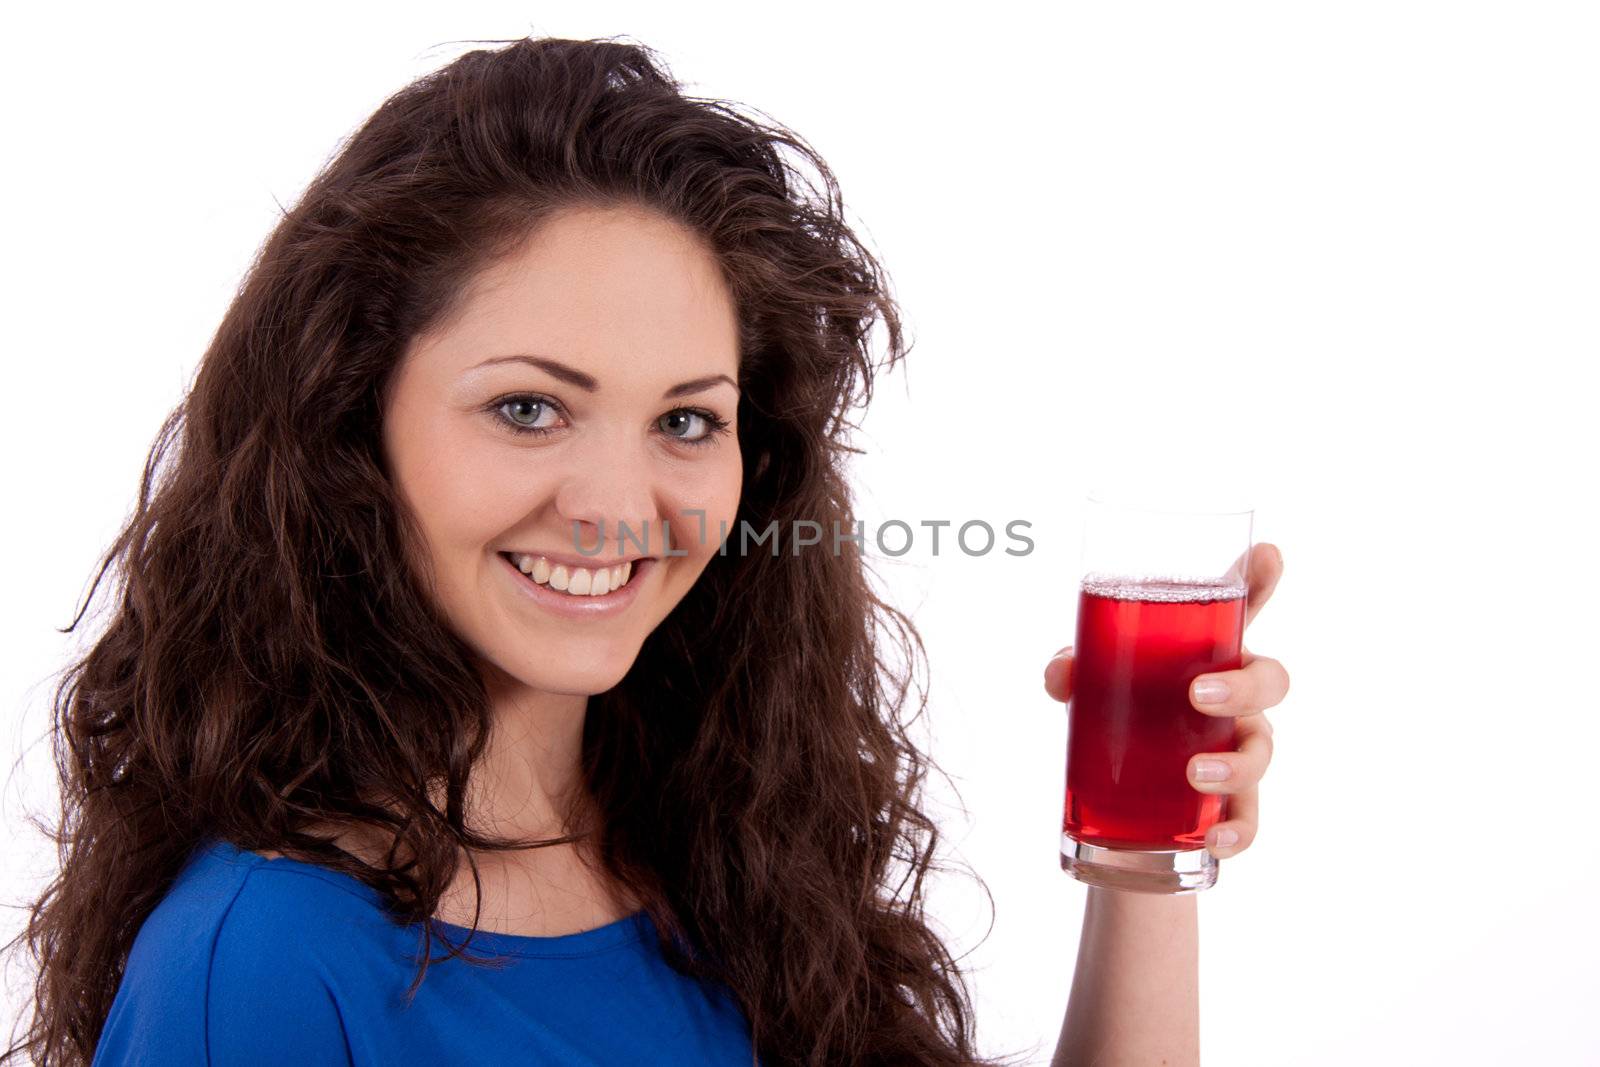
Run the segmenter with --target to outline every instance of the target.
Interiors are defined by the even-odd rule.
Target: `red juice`
[[[1240,668],[1246,599],[1244,588],[1235,583],[1087,577],[1081,587],[1069,709],[1064,831],[1079,842],[1115,848],[1153,850],[1204,848],[1206,831],[1223,817],[1224,796],[1199,792],[1187,780],[1187,763],[1198,753],[1234,750],[1234,719],[1199,713],[1189,701],[1189,686],[1199,674]]]

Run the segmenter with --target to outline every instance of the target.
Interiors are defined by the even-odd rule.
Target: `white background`
[[[984,898],[958,874],[935,882],[929,906],[971,969],[984,1048],[1051,1050],[1066,999],[1086,891],[1057,867],[1065,717],[1040,687],[1044,661],[1072,638],[1079,496],[1091,484],[1159,469],[1254,498],[1257,538],[1281,546],[1287,572],[1245,642],[1288,666],[1294,689],[1280,708],[1258,839],[1201,898],[1204,1058],[1212,1065],[1600,1063],[1594,1027],[1596,698],[1594,365],[1600,333],[1600,22],[1592,5],[1372,2],[931,7],[711,4],[291,4],[169,9],[33,5],[7,32],[4,298],[7,609],[3,617],[5,904],[24,902],[54,861],[21,817],[54,806],[44,701],[75,640],[63,636],[96,560],[129,512],[148,444],[180,395],[258,243],[332,151],[390,92],[484,38],[626,35],[659,50],[691,91],[756,106],[808,138],[838,172],[851,218],[884,259],[917,347],[873,403],[858,472],[864,516],[1032,521],[1037,550],[1026,559],[916,550],[879,571],[928,640],[931,746],[971,814],[936,792],[948,853],[983,875],[996,899],[992,932]],[[21,1010],[23,974],[13,973],[6,1023]]]

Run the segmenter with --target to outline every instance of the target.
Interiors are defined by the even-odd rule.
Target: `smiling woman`
[[[798,137],[722,103],[685,97],[648,50],[619,42],[541,39],[470,52],[391,97],[351,138],[272,233],[150,455],[136,513],[102,564],[123,583],[107,627],[56,692],[63,866],[25,931],[40,964],[33,1028],[13,1051],[46,1063],[503,1063],[507,1047],[545,1063],[979,1063],[964,980],[921,909],[938,835],[918,804],[928,761],[906,734],[919,642],[907,618],[874,595],[857,542],[802,552],[721,553],[704,532],[729,522],[853,528],[845,471],[851,410],[870,396],[874,373],[902,356],[899,317],[877,264],[846,226],[832,174]]]
[[[695,584],[719,545],[712,539],[686,536],[701,513],[712,528],[734,521],[744,472],[737,435],[740,361],[738,315],[713,253],[687,227],[655,211],[626,207],[572,207],[548,217],[527,242],[481,273],[453,316],[409,346],[390,384],[383,436],[390,474],[423,533],[435,596],[488,669],[493,690],[544,694],[540,713],[547,737],[569,737],[557,768],[576,766],[586,696],[611,689],[627,674],[644,642]],[[608,564],[632,567],[627,584],[613,592]],[[565,357],[478,356],[528,347]],[[551,822],[550,811],[527,813]]]

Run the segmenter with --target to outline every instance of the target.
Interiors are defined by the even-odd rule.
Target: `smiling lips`
[[[633,562],[629,561],[609,567],[593,568],[574,567],[552,562],[544,556],[515,553],[504,553],[509,560],[536,583],[576,597],[598,597],[625,586],[633,573]]]

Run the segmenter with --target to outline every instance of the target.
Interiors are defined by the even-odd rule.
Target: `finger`
[[[1282,572],[1282,555],[1277,546],[1265,541],[1252,546],[1232,563],[1223,576],[1225,581],[1236,583],[1242,576],[1246,586],[1246,615],[1243,625],[1247,626],[1270,597]]]
[[[1065,702],[1069,700],[1071,695],[1071,683],[1074,658],[1071,646],[1067,646],[1057,653],[1047,664],[1044,674],[1045,691],[1055,700]]]
[[[1253,546],[1249,553],[1246,615],[1244,626],[1248,626],[1273,593],[1283,570],[1282,555],[1277,546],[1263,541]]]
[[[1207,849],[1220,859],[1236,855],[1252,845],[1258,830],[1259,786],[1228,797],[1228,818],[1217,823],[1207,834]],[[1230,834],[1234,835],[1231,843],[1223,844]]]
[[[1192,758],[1188,765],[1188,775],[1191,786],[1202,792],[1218,794],[1236,794],[1256,786],[1264,775],[1272,757],[1273,747],[1270,724],[1264,725],[1266,716],[1252,716],[1239,720],[1235,751],[1224,753],[1201,753]]]
[[[1217,716],[1241,716],[1255,714],[1280,703],[1288,693],[1290,682],[1288,673],[1279,661],[1270,657],[1250,655],[1249,662],[1239,669],[1198,675],[1190,684],[1190,697],[1193,707],[1206,714]]]
[[[1258,715],[1238,717],[1235,721],[1235,732],[1236,746],[1242,743],[1244,739],[1249,733],[1256,732],[1265,733],[1270,739],[1274,730],[1273,725],[1264,713]]]

